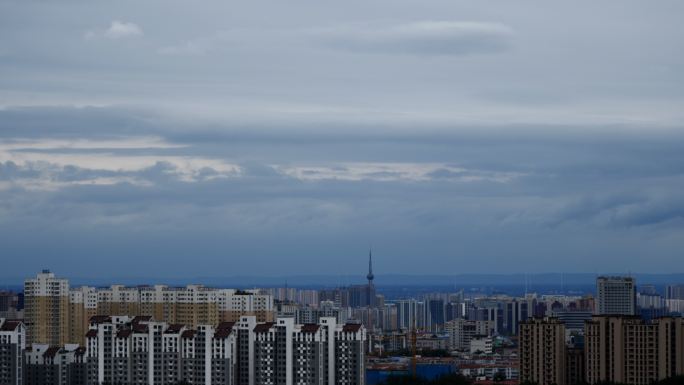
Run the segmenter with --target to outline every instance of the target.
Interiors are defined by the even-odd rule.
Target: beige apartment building
[[[69,290],[69,332],[68,343],[77,343],[81,345],[85,342],[85,335],[89,329],[90,318],[98,314],[98,308],[97,293],[93,287],[81,287]]]
[[[26,336],[28,344],[35,343],[46,343],[56,346],[60,346],[69,341],[69,287],[68,280],[56,278],[49,270],[44,270],[34,278],[25,280],[24,289],[24,304],[25,308],[24,321],[27,331]]]
[[[585,323],[584,336],[584,350],[578,349],[568,344],[564,326],[562,322],[554,318],[528,320],[520,325],[519,345],[520,349],[520,381],[530,380],[541,385],[570,385],[584,381],[589,384],[609,382],[637,385],[647,385],[671,377],[684,374],[684,318],[665,317],[650,321],[644,320],[636,316],[620,316],[598,315]]]
[[[606,381],[639,385],[644,385],[673,376],[684,374],[684,320],[680,318],[665,317],[650,321],[645,321],[637,317],[595,316],[585,325],[586,379],[589,384]]]
[[[55,278],[53,273],[46,271],[36,277],[25,281],[26,324],[30,343],[46,343],[57,346],[67,343],[84,344],[91,317],[95,315],[147,316],[151,316],[155,320],[172,324],[183,324],[193,328],[199,325],[217,325],[221,322],[236,322],[242,316],[255,316],[258,322],[272,322],[274,318],[273,297],[267,294],[261,294],[258,290],[240,291],[242,290],[209,288],[199,285],[189,285],[185,287],[170,287],[162,285],[131,287],[116,285],[106,288],[82,287],[70,289],[68,280]]]
[[[556,318],[547,318],[543,319],[529,319],[519,324],[519,334],[520,381],[527,380],[542,385],[571,385],[566,383],[567,377],[566,361],[567,355],[565,325]]]

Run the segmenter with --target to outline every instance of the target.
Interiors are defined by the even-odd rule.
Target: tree
[[[409,375],[399,376],[390,376],[381,384],[386,385],[471,385],[471,382],[466,378],[458,374],[450,373],[438,377],[432,380],[427,380],[421,377],[413,377]]]
[[[659,385],[679,385],[684,384],[684,376],[679,375],[681,376],[676,376],[672,377],[662,380],[657,383]]]
[[[441,376],[429,383],[432,385],[470,385],[471,381],[459,374],[450,373],[452,374],[446,374]]]
[[[499,371],[494,374],[493,379],[494,382],[501,382],[506,380],[506,376],[504,372],[503,371]]]

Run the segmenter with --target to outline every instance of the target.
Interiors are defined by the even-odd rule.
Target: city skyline
[[[227,276],[355,275],[363,273],[368,246],[372,245],[378,283],[382,274],[541,273],[684,273],[684,198],[684,108],[682,2],[537,3],[529,1],[491,4],[438,0],[429,4],[386,0],[322,4],[316,1],[247,3],[207,2],[202,8],[175,1],[123,1],[107,4],[80,2],[0,2],[0,253],[12,266],[0,272],[0,279],[21,278],[47,267],[78,277],[125,277],[135,265],[135,276],[156,278]]]
[[[412,374],[434,379],[441,374],[455,375],[466,384],[483,384],[505,380],[514,385],[530,379],[541,385],[595,383],[608,379],[636,385],[647,385],[661,380],[676,383],[684,372],[684,284],[672,282],[664,291],[651,283],[640,283],[632,276],[602,276],[595,279],[596,292],[469,292],[455,288],[428,286],[413,291],[402,288],[399,298],[376,291],[370,253],[365,284],[334,288],[300,289],[288,286],[245,290],[198,285],[174,286],[152,284],[99,287],[71,285],[68,279],[45,270],[25,279],[23,293],[0,291],[0,377],[9,384],[26,385],[51,383],[58,377],[71,384],[133,383],[138,384],[189,382],[233,385],[254,383],[301,384],[340,383],[339,377],[351,384],[381,385],[383,376]]]

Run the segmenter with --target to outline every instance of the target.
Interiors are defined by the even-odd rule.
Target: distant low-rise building
[[[470,342],[470,354],[493,354],[493,341],[492,337],[488,336],[474,336]]]
[[[428,333],[419,335],[416,340],[416,345],[417,349],[422,350],[441,350],[448,349],[449,343],[448,336],[444,335],[440,335]]]
[[[492,336],[494,329],[494,321],[478,321],[459,319],[446,322],[446,330],[449,340],[449,349],[453,350],[468,351],[470,350],[470,343],[473,337],[478,336]]]

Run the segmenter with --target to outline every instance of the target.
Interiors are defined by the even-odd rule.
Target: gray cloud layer
[[[384,53],[444,55],[462,55],[476,53],[498,52],[507,48],[512,34],[511,29],[504,25],[492,23],[440,21],[423,21],[404,24],[374,26],[362,25],[351,25],[315,31],[315,35],[319,36],[334,47],[366,53]]]
[[[127,275],[131,263],[141,271],[159,270],[159,276],[298,273],[303,265],[312,273],[355,273],[363,270],[365,250],[372,243],[377,250],[379,271],[395,272],[614,271],[616,265],[632,271],[674,271],[681,269],[682,229],[684,222],[684,159],[682,51],[673,49],[684,37],[679,2],[582,2],[578,4],[500,3],[495,7],[450,1],[421,4],[405,1],[381,2],[229,4],[217,1],[195,9],[176,1],[146,3],[122,1],[114,3],[0,3],[0,253],[16,261],[12,277],[59,265],[68,275]],[[120,260],[114,268],[103,261]]]

